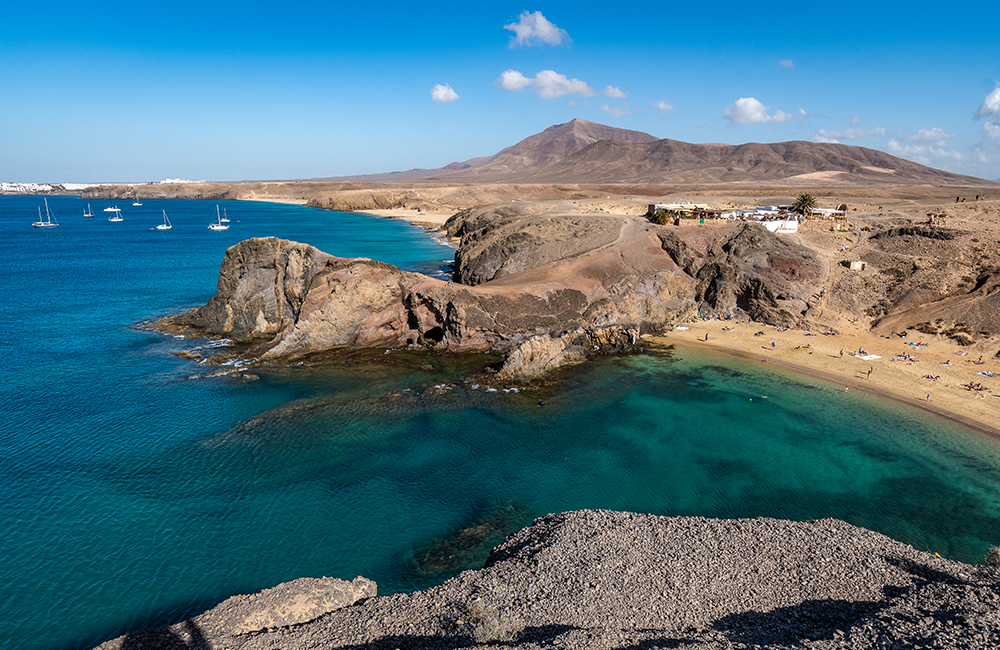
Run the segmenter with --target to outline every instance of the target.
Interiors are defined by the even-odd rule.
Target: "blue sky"
[[[172,177],[217,180],[273,180],[371,173],[439,166],[495,152],[545,128],[577,117],[687,142],[835,141],[878,149],[930,166],[1000,180],[1000,3],[955,3],[921,6],[911,2],[627,3],[550,2],[536,4],[402,3],[222,2],[126,3],[98,2],[7,6],[0,13],[0,182],[154,181]]]

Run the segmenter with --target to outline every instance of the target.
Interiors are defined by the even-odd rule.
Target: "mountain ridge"
[[[712,144],[693,144],[576,119],[568,123],[552,126],[511,146],[480,165],[428,177],[424,180],[478,182],[637,183],[726,183],[804,180],[838,183],[878,183],[983,184],[991,181],[932,168],[876,150],[852,145],[790,141],[776,143]]]

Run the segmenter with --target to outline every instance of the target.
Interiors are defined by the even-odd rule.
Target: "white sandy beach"
[[[981,372],[1000,372],[1000,360],[972,348],[965,348],[942,336],[930,336],[911,331],[903,338],[894,335],[887,338],[860,331],[828,335],[820,331],[788,329],[782,331],[775,327],[758,323],[698,320],[684,323],[668,335],[651,337],[652,342],[662,344],[679,343],[708,347],[773,364],[791,370],[825,378],[842,384],[846,390],[868,391],[916,405],[979,428],[995,436],[1000,435],[1000,376],[993,378],[977,374]],[[982,391],[967,389],[969,382],[982,384],[987,390]],[[858,351],[863,348],[867,354],[863,356]],[[907,355],[914,360],[904,360],[903,355]]]
[[[297,205],[306,205],[308,201],[306,199],[286,198],[279,197],[275,198],[267,197],[246,197],[239,200],[249,200],[263,202]]]
[[[406,208],[396,208],[398,209],[374,210],[364,210],[365,213],[383,217],[404,219],[414,224],[436,229],[441,227],[455,213],[450,211],[432,212],[421,210],[417,210]]]

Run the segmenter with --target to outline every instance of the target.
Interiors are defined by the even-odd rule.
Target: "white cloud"
[[[948,134],[940,128],[936,127],[931,129],[921,129],[917,132],[908,134],[903,138],[908,142],[925,143],[933,144],[938,147],[947,147],[947,141],[957,136],[952,134]]]
[[[789,60],[782,60],[778,61],[778,65],[786,68],[793,69],[794,69],[794,65],[792,60],[788,59]]]
[[[502,73],[499,81],[500,87],[506,90],[521,90],[535,81],[526,77],[518,71],[512,69],[508,69]]]
[[[738,99],[733,106],[729,106],[724,109],[724,113],[732,126],[762,123],[783,123],[795,119],[794,115],[778,110],[771,116],[767,112],[770,107],[764,105],[753,97]],[[805,114],[800,108],[800,113]]]
[[[589,97],[598,94],[584,82],[576,78],[571,79],[564,75],[551,70],[541,70],[536,76],[532,84],[536,92],[544,99],[551,99],[567,95],[577,95],[583,97]]]
[[[974,118],[976,120],[992,117],[996,118],[1000,117],[1000,83],[991,93],[989,93],[986,97],[976,112]]]
[[[651,107],[658,111],[662,117],[675,110],[672,106],[664,101],[660,100],[652,103]]]
[[[974,116],[974,120],[987,119],[988,121],[984,123],[982,131],[987,138],[1000,141],[1000,82],[998,82],[996,88],[986,96],[981,105],[977,110]]]
[[[853,127],[839,131],[835,131],[824,129],[819,129],[813,137],[813,142],[830,143],[838,143],[842,140],[851,140],[865,137],[876,136],[885,136],[886,130],[882,127],[876,127],[872,129],[861,129]],[[856,124],[856,121],[851,122]]]
[[[626,103],[624,107],[618,106],[611,106],[603,103],[600,107],[601,111],[613,117],[621,117],[631,115],[632,113],[631,107]]]
[[[903,144],[894,139],[890,140],[885,148],[891,154],[933,167],[938,167],[966,161],[968,157],[961,153],[947,148],[947,138],[955,137],[944,133],[945,141],[935,141],[927,139],[932,132],[939,131],[944,132],[939,129],[922,129],[919,133],[904,136],[904,140],[914,144]]]
[[[519,17],[518,21],[504,26],[504,29],[516,32],[511,39],[509,47],[528,46],[539,43],[545,43],[551,45],[562,45],[564,40],[569,44],[571,40],[567,32],[553,24],[538,11],[534,12],[523,11]]]
[[[446,104],[460,99],[460,96],[447,84],[444,85],[438,84],[433,87],[431,94],[432,100],[438,103]]]
[[[609,86],[602,92],[596,91],[583,81],[558,73],[552,70],[543,70],[539,72],[532,78],[526,77],[517,70],[510,69],[503,72],[498,81],[498,85],[505,90],[527,90],[536,93],[544,99],[553,99],[568,95],[587,97],[602,95],[613,98],[623,98],[628,94],[615,87]]]

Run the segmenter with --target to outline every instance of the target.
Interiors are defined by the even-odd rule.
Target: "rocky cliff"
[[[603,214],[573,215],[525,215],[510,206],[461,210],[445,224],[449,235],[461,237],[462,244],[456,255],[456,279],[472,285],[520,282],[521,278],[543,275],[562,282],[572,282],[572,274],[598,278],[604,287],[615,287],[620,302],[628,303],[627,295],[669,294],[691,310],[720,314],[746,314],[757,320],[786,325],[804,317],[811,297],[827,278],[827,270],[815,252],[791,239],[776,235],[752,222],[710,226],[657,226],[642,218]],[[652,322],[661,316],[654,308],[646,308]]]
[[[455,352],[492,350],[506,354],[507,362],[501,376],[533,376],[596,352],[629,349],[637,344],[641,332],[665,329],[695,310],[741,314],[778,324],[791,324],[805,315],[809,298],[825,280],[825,270],[811,251],[750,224],[711,228],[656,226],[642,218],[606,215],[523,215],[503,207],[465,210],[448,221],[448,230],[463,240],[456,256],[456,283],[447,283],[371,260],[336,258],[307,245],[272,238],[247,240],[227,250],[220,273],[217,293],[206,306],[168,321],[255,344],[249,354],[272,360],[291,360],[330,349],[419,345]]]
[[[180,648],[226,650],[334,648],[461,648],[495,646],[522,648],[689,648],[705,649],[800,648],[822,649],[957,648],[977,650],[1000,647],[1000,570],[955,563],[837,520],[794,522],[769,519],[721,520],[667,517],[604,511],[583,511],[543,516],[493,550],[483,569],[468,571],[428,591],[372,598],[374,586],[360,578],[351,583],[327,580],[279,586],[259,596],[236,596],[211,611],[168,628],[129,634],[102,645],[101,650]]]

